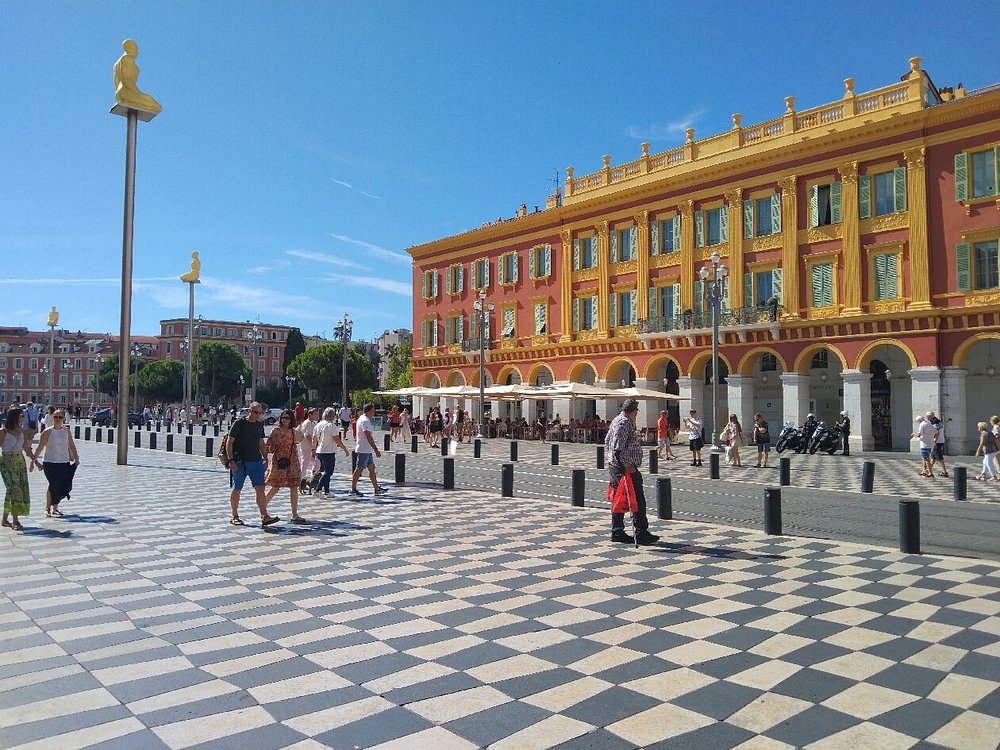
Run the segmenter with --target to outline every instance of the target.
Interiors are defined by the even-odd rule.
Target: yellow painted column
[[[561,242],[562,250],[560,267],[561,277],[560,317],[561,323],[560,342],[568,342],[572,340],[572,257],[573,253],[572,242],[572,233],[568,230],[562,230],[561,235]]]
[[[800,298],[798,256],[796,185],[798,179],[794,174],[780,180],[782,212],[782,303],[785,317],[794,319],[800,317],[799,304]]]
[[[681,218],[681,246],[680,269],[681,299],[680,306],[682,311],[694,309],[693,301],[694,289],[694,233],[693,200],[688,199],[680,204],[679,211]]]
[[[636,319],[645,319],[649,317],[648,302],[650,243],[650,233],[649,212],[644,210],[636,216],[637,238],[637,275],[636,280],[637,302]]]
[[[606,338],[609,332],[609,310],[608,297],[610,289],[609,276],[610,267],[609,246],[609,222],[604,221],[597,227],[598,247],[598,336]]]
[[[842,164],[838,168],[842,181],[841,200],[843,277],[840,281],[843,292],[842,315],[861,315],[861,294],[862,286],[860,237],[859,229],[858,186],[858,164],[856,160]]]
[[[925,159],[925,150],[924,145],[904,150],[907,167],[907,199],[909,226],[910,272],[911,298],[909,309],[926,309],[931,307],[930,296],[929,261]]]
[[[727,192],[725,197],[728,205],[729,221],[729,235],[728,242],[729,252],[729,307],[734,310],[743,306],[744,291],[743,258],[743,221],[742,188],[736,188]]]

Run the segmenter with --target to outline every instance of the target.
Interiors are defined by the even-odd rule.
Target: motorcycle
[[[840,429],[834,425],[828,425],[824,422],[820,422],[815,431],[809,445],[809,453],[814,454],[819,451],[824,451],[832,456],[842,445],[842,433]]]
[[[780,453],[787,449],[799,452],[804,448],[805,444],[804,436],[801,430],[790,423],[786,423],[781,432],[775,446],[775,450]]]

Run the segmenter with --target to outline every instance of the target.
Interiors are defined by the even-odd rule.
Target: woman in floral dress
[[[28,515],[30,507],[27,468],[23,453],[33,462],[37,459],[32,452],[30,443],[25,444],[25,436],[21,428],[25,413],[19,408],[14,407],[8,411],[4,424],[0,431],[0,444],[2,444],[2,455],[0,455],[0,475],[6,488],[1,526],[10,528],[19,532],[23,529],[18,516]]]
[[[290,491],[291,522],[300,522],[304,521],[297,512],[298,494],[301,481],[300,462],[298,458],[297,442],[302,440],[302,433],[296,430],[296,421],[293,409],[284,409],[278,422],[272,430],[266,441],[269,461],[265,476],[265,484],[268,488],[265,498],[268,502],[276,495],[279,489],[287,487]]]

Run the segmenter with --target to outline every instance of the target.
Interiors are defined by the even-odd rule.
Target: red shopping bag
[[[617,489],[612,500],[612,513],[624,513],[629,512],[634,513],[638,513],[638,508],[636,496],[630,473],[626,472],[619,481]]]

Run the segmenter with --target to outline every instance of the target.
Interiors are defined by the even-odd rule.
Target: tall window
[[[455,264],[448,267],[446,279],[446,293],[450,295],[455,294],[459,294],[464,291],[464,267],[460,264]]]
[[[422,347],[438,346],[438,327],[436,318],[430,318],[423,321],[421,325],[421,333]]]
[[[490,264],[488,259],[484,258],[472,262],[472,277],[473,287],[477,290],[483,289],[489,287],[489,274]]]
[[[973,198],[991,196],[997,194],[998,151],[1000,151],[1000,147],[971,153],[971,185]]]
[[[637,294],[635,290],[619,292],[612,292],[609,297],[609,319],[612,327],[619,326],[636,325],[636,298]]]
[[[548,278],[551,274],[551,245],[547,244],[534,247],[529,251],[529,278]]]
[[[596,295],[595,296],[579,297],[573,300],[573,328],[576,331],[587,330],[594,330],[597,326],[597,310],[598,304]]]
[[[501,332],[502,339],[511,339],[516,338],[516,311],[514,306],[503,307],[503,324]]]
[[[728,241],[728,206],[724,204],[717,208],[697,211],[695,215],[695,242],[697,247],[717,245]]]
[[[536,302],[533,306],[534,314],[533,318],[534,328],[534,335],[541,335],[547,333],[547,304],[544,302]]]
[[[706,218],[707,237],[706,244],[710,246],[723,243],[722,221],[723,207],[719,207],[705,212]]]
[[[898,298],[898,257],[896,253],[876,254],[873,259],[874,269],[873,289],[875,300],[889,300]]]
[[[817,263],[811,267],[811,307],[827,307],[833,305],[833,262]]]
[[[596,267],[598,258],[597,254],[598,238],[595,234],[591,236],[575,238],[573,245],[573,270],[582,270]]]
[[[973,243],[973,289],[992,289],[1000,287],[1000,266],[998,266],[998,244],[996,240]]]
[[[438,295],[438,274],[436,270],[430,270],[422,272],[421,285],[421,290],[422,298],[427,299],[435,299]]]
[[[674,284],[654,289],[654,303],[651,307],[650,312],[652,317],[673,317],[679,314],[680,300],[680,293],[679,284]]]
[[[449,345],[462,343],[464,339],[464,316],[460,314],[449,316],[445,321],[445,344]]]
[[[637,234],[635,225],[623,228],[611,230],[609,238],[610,246],[609,251],[611,263],[623,262],[631,260],[635,258],[637,254]]]
[[[745,274],[744,279],[744,307],[762,306],[766,304],[773,298],[780,300],[782,292],[781,278],[783,270],[779,269]]]
[[[518,256],[516,252],[509,252],[499,256],[497,261],[498,271],[498,282],[501,284],[516,284],[518,280]]]
[[[841,223],[841,184],[838,180],[830,183],[810,186],[810,227],[823,226]]]
[[[776,193],[760,198],[744,200],[744,238],[750,238],[772,235],[781,231],[781,209],[780,194]]]
[[[675,216],[665,220],[651,222],[651,253],[655,255],[672,253],[680,251],[680,216]]]
[[[859,213],[860,218],[868,218],[873,215],[878,216],[901,212],[906,210],[906,170],[902,166],[891,170],[869,175],[865,174],[858,177],[858,191]]]

